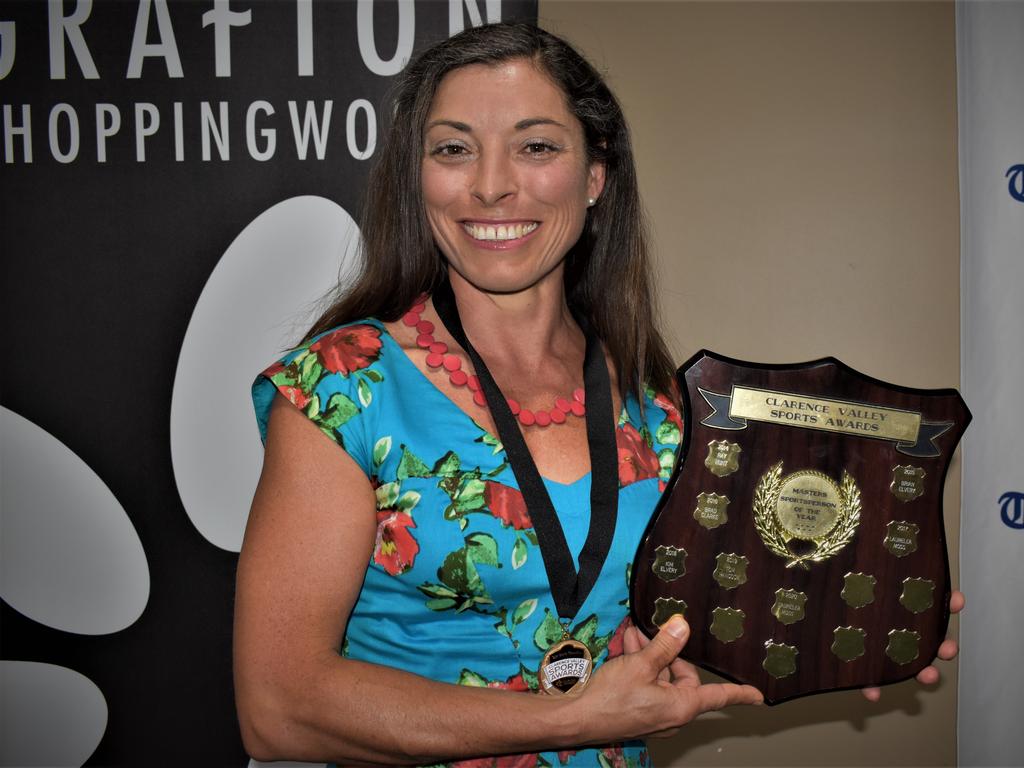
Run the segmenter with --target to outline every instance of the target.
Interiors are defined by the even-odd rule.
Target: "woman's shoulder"
[[[371,371],[379,368],[385,361],[384,349],[392,339],[384,323],[375,318],[364,318],[342,324],[314,336],[293,348],[261,372],[260,376],[269,379],[276,384],[303,385],[303,389],[312,389],[325,375],[347,379],[360,375],[373,378]]]
[[[271,403],[278,393],[303,411],[326,432],[336,439],[340,437],[339,429],[353,417],[366,411],[381,384],[389,378],[385,371],[387,360],[386,348],[392,341],[386,326],[377,318],[363,318],[334,327],[309,339],[286,353],[256,376],[252,389],[252,396],[261,433],[265,437]]]
[[[671,475],[678,457],[682,439],[682,420],[672,398],[649,387],[644,387],[639,395],[631,391],[627,396],[616,434],[619,462],[620,484],[624,486],[636,481],[656,477],[659,481],[659,487],[663,489]],[[643,408],[641,408],[639,396],[643,398]]]
[[[682,419],[681,412],[677,404],[678,392],[663,392],[645,384],[639,394],[631,393],[627,401],[628,408],[635,409],[639,421],[648,426],[667,422],[674,425],[678,428],[682,429]],[[639,405],[642,399],[643,406],[642,410]],[[639,419],[641,409],[643,413],[643,417]]]
[[[364,319],[342,325],[317,336],[309,343],[309,350],[317,355],[322,364],[328,371],[344,376],[349,376],[356,372],[373,366],[379,362],[382,349],[389,334],[384,324],[375,319]]]
[[[277,361],[286,365],[297,359],[315,356],[325,370],[345,376],[375,363],[378,359],[385,340],[389,335],[385,324],[376,318],[362,318],[339,325],[315,335],[290,350]]]

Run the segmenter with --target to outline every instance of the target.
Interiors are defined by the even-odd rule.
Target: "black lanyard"
[[[587,436],[591,465],[590,521],[587,538],[579,557],[580,569],[577,573],[563,530],[549,496],[514,416],[485,364],[466,337],[450,283],[446,280],[433,295],[434,307],[449,333],[462,347],[471,359],[510,465],[524,498],[538,541],[556,607],[561,618],[571,620],[576,614],[595,584],[611,546],[617,517],[618,487],[617,455],[611,387],[602,346],[589,323],[580,322],[586,338],[584,373]]]

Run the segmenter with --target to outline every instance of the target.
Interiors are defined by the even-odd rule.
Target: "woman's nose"
[[[517,185],[514,169],[510,158],[503,152],[483,153],[477,163],[476,173],[473,180],[471,192],[478,200],[486,206],[494,206],[516,191]]]

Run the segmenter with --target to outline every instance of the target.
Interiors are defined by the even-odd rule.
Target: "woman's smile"
[[[524,243],[539,227],[541,223],[534,221],[513,221],[501,222],[465,221],[462,224],[466,233],[477,245],[487,248],[503,249],[516,247]]]

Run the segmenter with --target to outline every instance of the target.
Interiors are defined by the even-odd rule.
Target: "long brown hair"
[[[641,387],[647,385],[672,397],[674,367],[654,318],[656,313],[650,285],[648,248],[629,132],[621,107],[596,70],[567,42],[534,26],[521,23],[502,23],[471,28],[426,50],[400,75],[393,92],[393,116],[370,177],[361,220],[363,267],[353,286],[338,289],[336,299],[308,332],[307,339],[345,322],[369,316],[392,322],[406,312],[419,294],[431,292],[446,276],[445,262],[434,242],[420,199],[424,126],[438,85],[449,71],[472,64],[496,64],[518,58],[531,59],[564,92],[569,109],[583,126],[590,161],[604,163],[606,180],[599,202],[589,209],[582,236],[566,256],[565,289],[570,310],[592,323],[613,358],[623,395],[630,390],[643,402]]]

